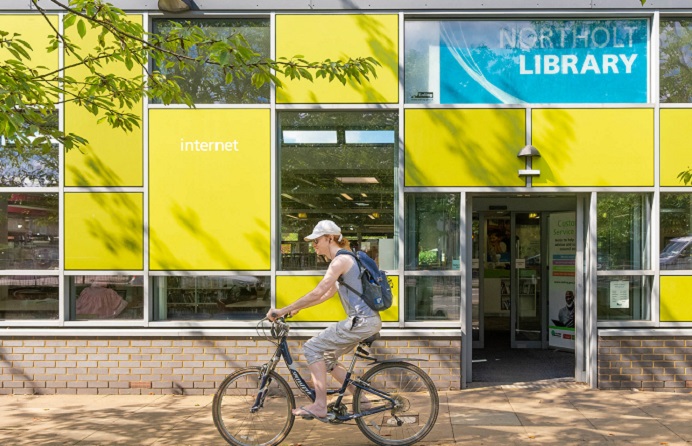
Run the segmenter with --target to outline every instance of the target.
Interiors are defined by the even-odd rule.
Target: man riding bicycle
[[[361,341],[379,332],[381,328],[381,320],[378,312],[372,309],[355,293],[348,288],[354,288],[358,293],[362,293],[362,287],[359,268],[353,256],[335,254],[342,249],[350,249],[350,242],[342,236],[341,230],[333,221],[323,220],[317,224],[310,235],[305,237],[305,241],[312,241],[316,254],[324,256],[331,262],[322,280],[313,290],[289,305],[280,309],[271,308],[267,314],[267,318],[272,321],[288,314],[293,315],[302,309],[317,305],[331,298],[338,291],[342,305],[348,317],[330,326],[306,342],[303,347],[315,390],[315,403],[292,410],[294,414],[308,419],[315,418],[326,421],[327,411],[327,392],[326,388],[327,370],[340,383],[344,382],[347,370],[336,359],[352,349]],[[346,286],[341,287],[337,281],[341,276]]]

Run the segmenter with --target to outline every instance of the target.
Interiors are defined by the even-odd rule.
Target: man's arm
[[[345,255],[341,255],[334,258],[331,262],[325,275],[318,285],[313,290],[294,302],[283,308],[271,310],[274,314],[268,316],[274,316],[273,318],[280,317],[290,313],[294,313],[305,308],[317,305],[331,298],[336,292],[336,283],[339,277],[346,272],[353,264],[354,260]]]

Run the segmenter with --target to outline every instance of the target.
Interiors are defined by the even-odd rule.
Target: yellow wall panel
[[[536,147],[542,156],[533,160],[533,168],[541,171],[541,175],[533,179],[533,186],[654,186],[654,115],[652,109],[533,109],[532,114],[532,145]]]
[[[428,109],[407,109],[405,113],[405,186],[522,186],[526,183],[518,175],[518,170],[524,168],[524,163],[516,155],[525,144],[525,111],[518,109],[474,109],[452,110]]]
[[[270,111],[266,109],[243,110],[221,109],[183,109],[171,110],[157,109],[149,111],[150,257],[150,269],[155,270],[268,270],[270,266],[270,137]]]
[[[324,79],[292,81],[279,75],[285,87],[277,90],[277,103],[398,103],[398,15],[358,14],[356,15],[276,15],[276,50],[277,58],[283,57],[290,58],[297,55],[303,56],[309,61],[322,61],[326,59],[346,61],[350,58],[365,57],[374,57],[381,65],[376,70],[377,78],[370,76],[370,82],[365,81],[361,84],[349,80],[345,87],[337,80],[330,82]]]
[[[690,123],[692,123],[692,109],[662,109],[660,112],[660,182],[661,186],[685,186],[678,177],[679,173],[692,167],[692,132],[690,129]]]
[[[14,33],[21,34],[18,38],[27,42],[31,46],[32,51],[27,50],[31,57],[30,61],[25,63],[25,65],[36,68],[41,66],[46,68],[51,71],[56,70],[58,66],[58,51],[49,52],[45,51],[49,44],[49,35],[54,33],[51,27],[44,17],[36,14],[32,15],[23,15],[0,15],[0,29],[10,33],[9,39]],[[13,57],[6,49],[0,49],[0,60],[4,60],[8,57]],[[55,15],[48,15],[51,24],[56,28],[58,27],[58,17]]]
[[[692,321],[692,296],[690,292],[692,289],[692,276],[661,276],[660,281],[660,321],[665,322],[688,322]]]
[[[276,297],[277,307],[281,308],[288,305],[314,289],[324,276],[278,276],[276,280]],[[302,310],[291,320],[298,322],[329,322],[343,320],[346,316],[337,293],[330,299],[317,306]],[[379,313],[384,322],[398,321],[398,277],[388,276],[394,298],[392,306],[384,312]]]
[[[143,195],[139,193],[66,193],[64,202],[65,212],[65,268],[69,270],[143,270]]]
[[[112,128],[106,123],[97,123],[103,114],[96,116],[69,102],[65,106],[65,128],[67,133],[75,133],[87,139],[89,143],[86,147],[71,150],[65,154],[65,186],[143,186],[143,132],[139,127],[130,132]],[[95,47],[98,30],[87,27],[87,34],[82,40],[77,33],[76,26],[69,27],[66,34],[83,49]],[[136,66],[129,72],[124,63],[105,65],[109,72],[122,77],[131,78],[142,74],[140,69]],[[67,74],[77,79],[90,74],[83,66],[68,70]],[[138,103],[133,110],[125,110],[143,117],[142,103]],[[66,53],[65,60],[66,66],[77,61],[74,57]],[[142,15],[132,15],[130,20],[142,23]]]

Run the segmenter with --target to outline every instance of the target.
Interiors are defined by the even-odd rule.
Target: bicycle
[[[401,359],[379,360],[370,356],[368,348],[381,335],[377,334],[359,343],[347,371],[346,379],[339,389],[328,389],[328,395],[336,395],[336,399],[328,405],[328,413],[326,423],[339,424],[354,420],[362,433],[370,440],[379,445],[390,446],[401,446],[410,445],[421,440],[432,430],[437,418],[439,407],[438,393],[430,377],[420,368]],[[261,366],[241,369],[226,377],[215,392],[212,408],[214,423],[223,438],[230,444],[237,446],[268,446],[277,445],[286,438],[292,429],[295,418],[291,411],[295,408],[295,397],[287,381],[274,370],[282,357],[296,385],[310,400],[315,401],[315,392],[302,377],[293,362],[287,341],[289,327],[283,318],[276,319],[268,328],[264,318],[257,323],[258,336],[263,336],[278,347],[269,361]],[[358,358],[370,361],[371,365],[360,378],[352,376]],[[351,413],[343,400],[349,383],[355,387]]]

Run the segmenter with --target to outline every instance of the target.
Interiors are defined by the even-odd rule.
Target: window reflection
[[[665,270],[675,270],[692,269],[692,194],[686,193],[661,193],[660,227],[660,269]]]
[[[461,286],[459,277],[405,277],[405,293],[406,321],[449,320],[458,320],[460,316],[460,296]]]
[[[210,64],[200,64],[184,72],[180,72],[174,67],[154,67],[168,76],[179,76],[176,80],[183,92],[190,95],[194,103],[201,104],[241,104],[268,103],[270,88],[269,82],[259,88],[253,87],[250,76],[244,77],[234,76],[232,82],[226,84],[226,73]],[[269,19],[254,19],[236,18],[234,19],[184,19],[176,20],[162,19],[153,21],[153,30],[155,34],[159,34],[164,36],[174,28],[174,23],[201,27],[211,39],[225,40],[236,34],[240,34],[247,40],[254,51],[267,58],[270,52],[269,25]],[[192,57],[204,56],[207,52],[204,47],[199,45],[188,48],[187,54]],[[157,99],[151,102],[157,103]]]
[[[406,269],[411,270],[450,269],[460,269],[460,238],[459,229],[460,223],[459,194],[407,194],[405,207],[406,223]]]
[[[44,187],[57,186],[59,179],[59,149],[58,140],[50,139],[50,148],[39,145],[17,145],[16,141],[6,139],[4,136],[0,136],[0,186],[11,187]],[[58,113],[52,113],[46,117],[44,132],[37,130],[35,137],[48,134],[58,129]],[[24,126],[27,131],[30,122],[24,122]]]
[[[0,276],[0,319],[17,319],[21,320],[32,319],[57,319],[59,315],[58,298],[59,292],[57,276]]]
[[[651,209],[650,196],[646,194],[626,193],[598,193],[597,245],[597,270],[641,270],[650,268],[650,256],[649,223],[651,219]]]
[[[143,277],[126,275],[101,275],[99,276],[77,276],[69,278],[69,289],[71,310],[78,320],[105,319],[143,319]]]
[[[41,270],[58,269],[59,261],[58,239],[59,235],[58,218],[58,194],[22,193],[0,193],[0,269],[9,270]]]
[[[202,320],[206,319],[251,320],[259,319],[270,309],[270,278],[265,276],[168,276],[170,277],[155,277],[153,287],[155,320]]]
[[[692,68],[692,20],[688,19],[681,20],[677,19],[662,19],[660,23],[660,101],[664,103],[692,103],[692,78],[690,74],[690,68]]]
[[[333,220],[349,240],[352,248],[365,251],[384,269],[396,269],[394,232],[396,187],[395,176],[398,134],[398,114],[394,112],[282,112],[279,116],[281,131],[280,149],[281,231],[281,270],[325,269],[328,263],[317,257],[310,243],[304,242],[303,238],[310,233],[317,222],[326,219]],[[323,138],[311,138],[306,135],[323,135]]]

